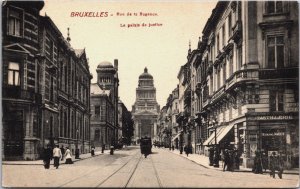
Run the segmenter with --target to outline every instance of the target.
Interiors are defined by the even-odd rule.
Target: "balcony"
[[[22,89],[20,87],[10,86],[6,86],[8,87],[3,87],[3,91],[2,92],[3,98],[18,99],[34,102],[32,103],[39,103],[39,105],[42,101],[42,97],[41,94],[34,93],[34,92]]]
[[[259,79],[271,79],[288,78],[298,78],[299,67],[294,67],[293,68],[289,68],[275,69],[263,69],[259,70]]]
[[[227,78],[226,85],[226,90],[230,88],[234,85],[245,82],[245,81],[258,80],[258,70],[251,69],[247,69],[243,70],[240,70],[236,72],[228,79]]]
[[[176,122],[179,123],[183,118],[184,117],[183,112],[181,112],[177,114],[176,118]]]
[[[242,38],[242,23],[239,19],[233,27],[232,30],[232,35],[229,40],[233,39],[232,40],[236,43]]]
[[[195,91],[198,96],[201,94],[201,82],[198,81],[196,84],[196,90]]]

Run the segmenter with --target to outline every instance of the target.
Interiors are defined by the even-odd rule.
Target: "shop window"
[[[20,67],[19,63],[13,62],[9,62],[8,67],[8,85],[19,86],[20,86]]]
[[[283,92],[281,91],[270,90],[270,94],[269,99],[270,110],[271,112],[278,111],[283,111],[284,107],[283,100]]]
[[[23,11],[14,9],[9,9],[8,27],[8,33],[9,35],[18,36],[18,37],[22,36],[23,18]]]
[[[283,13],[283,1],[267,1],[266,4],[266,13],[268,14]]]
[[[267,41],[267,67],[270,68],[283,68],[284,66],[284,36],[268,36]]]

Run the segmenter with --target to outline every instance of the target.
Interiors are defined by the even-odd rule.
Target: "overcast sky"
[[[103,61],[110,61],[112,64],[114,59],[119,59],[119,77],[120,81],[119,92],[120,97],[130,111],[135,101],[136,95],[136,89],[138,82],[138,76],[143,73],[144,67],[148,67],[148,72],[154,76],[154,82],[157,92],[157,100],[161,107],[165,105],[168,96],[178,83],[177,75],[181,66],[187,62],[187,55],[190,39],[192,49],[196,48],[199,36],[202,36],[202,31],[205,24],[217,2],[215,1],[170,1],[166,2],[158,1],[146,1],[142,2],[132,1],[119,2],[115,1],[79,0],[51,0],[45,1],[45,5],[41,12],[41,15],[47,14],[54,22],[64,36],[67,37],[67,28],[70,27],[71,46],[75,49],[85,48],[89,59],[90,71],[93,76],[92,83],[96,82],[96,68],[99,63]],[[74,17],[75,12],[93,12],[85,17]],[[128,28],[128,24],[140,24],[146,23],[147,27],[132,27]],[[147,13],[154,13],[158,16],[140,16],[140,12]],[[149,23],[154,24],[163,24],[159,26],[148,27]],[[107,17],[92,17],[93,16],[99,16],[102,11],[103,16],[107,15]],[[117,16],[117,13],[124,13],[126,16]],[[127,13],[132,13],[132,16],[127,16]],[[139,16],[133,16],[135,12]]]

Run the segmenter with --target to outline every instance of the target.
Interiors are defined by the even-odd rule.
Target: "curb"
[[[224,171],[222,170],[219,169],[215,169],[209,166],[204,165],[193,160],[181,155],[181,154],[174,153],[170,151],[167,152],[177,155],[181,157],[189,160],[207,169],[210,169],[223,172]],[[252,170],[235,170],[233,171],[225,171],[224,172],[239,172],[248,173],[252,173]],[[293,172],[283,172],[283,174],[294,175],[299,175],[299,173]],[[271,172],[269,171],[265,171],[267,172],[263,172],[268,174]]]
[[[37,165],[39,166],[44,164],[42,163],[35,164],[31,163],[30,162],[29,160],[28,163],[24,164],[20,163],[3,163],[2,161],[2,165]],[[100,154],[96,154],[93,156],[91,156],[83,158],[73,160],[73,163],[75,163],[75,162],[91,158],[98,156],[103,155],[101,152]],[[67,164],[64,162],[62,163],[59,164],[62,165]],[[53,165],[53,163],[50,163],[50,165]]]

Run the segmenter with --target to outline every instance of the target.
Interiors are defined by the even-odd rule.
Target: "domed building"
[[[133,142],[138,143],[139,143],[139,139],[144,136],[152,137],[153,139],[156,128],[156,122],[158,114],[160,110],[160,106],[158,104],[156,100],[156,89],[154,86],[154,82],[153,77],[152,75],[148,73],[148,69],[146,68],[145,68],[143,73],[139,76],[138,86],[136,89],[136,101],[132,107],[132,112],[134,123],[134,137]]]
[[[113,64],[107,61],[100,62],[96,69],[97,75],[97,83],[91,83],[91,94],[90,96],[91,100],[91,125],[90,134],[91,144],[97,148],[103,145],[109,146],[117,142],[118,138],[118,88],[119,84],[118,73],[118,61],[119,60],[115,59]]]

